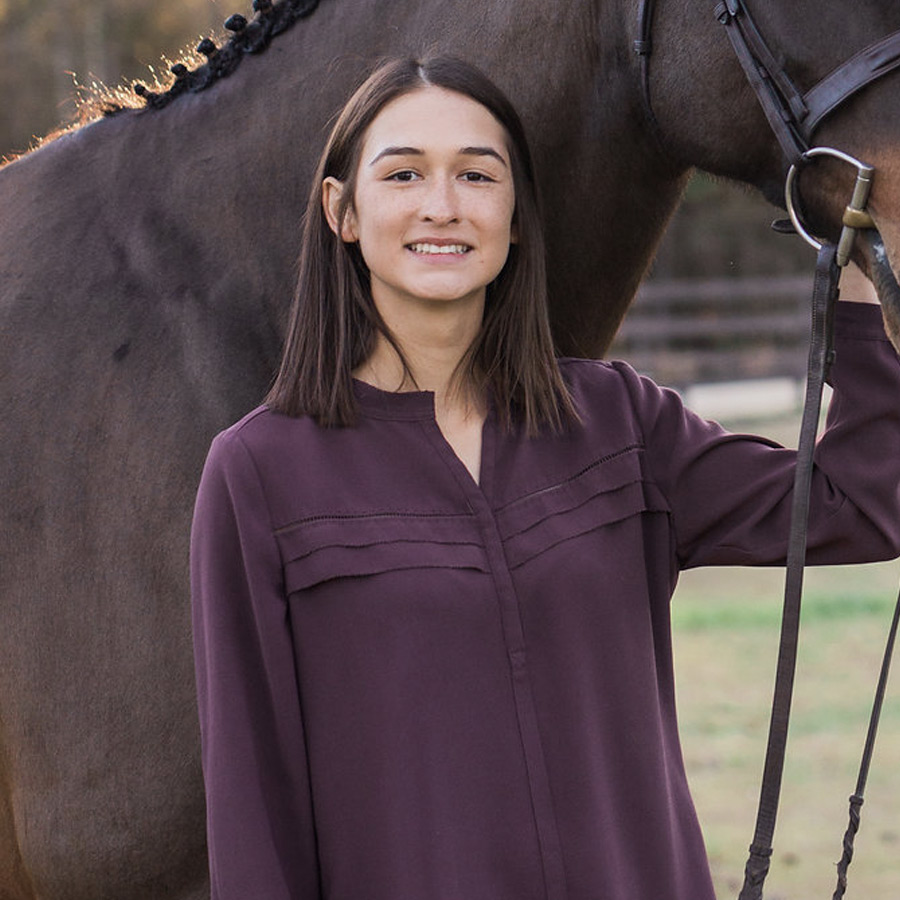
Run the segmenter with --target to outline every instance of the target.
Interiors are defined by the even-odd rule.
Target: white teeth
[[[467,252],[470,248],[466,245],[461,244],[441,245],[437,245],[429,243],[415,243],[410,245],[410,249],[417,253],[424,254],[438,254],[442,255],[453,254],[461,254]]]

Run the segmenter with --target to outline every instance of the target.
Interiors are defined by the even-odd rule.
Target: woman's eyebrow
[[[420,148],[397,146],[389,146],[380,151],[371,161],[369,165],[373,165],[382,159],[389,156],[419,156],[424,155],[424,151]]]
[[[391,156],[423,156],[425,151],[419,148],[404,146],[388,146],[380,151],[372,160],[369,165],[374,165],[382,159]],[[459,155],[470,156],[488,156],[496,159],[506,168],[507,164],[499,152],[488,146],[480,147],[474,146],[460,148]]]
[[[488,156],[497,159],[504,167],[508,167],[506,162],[498,151],[488,146],[483,147],[464,147],[459,151],[460,155],[481,156]]]

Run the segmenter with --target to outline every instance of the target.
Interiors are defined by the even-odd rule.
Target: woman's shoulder
[[[260,405],[217,434],[215,440],[224,443],[229,443],[242,436],[269,427],[272,419],[272,412],[267,405]]]
[[[621,381],[621,369],[631,369],[625,361],[574,357],[561,357],[558,361],[561,371],[566,379],[575,383],[612,383]]]
[[[616,359],[612,360],[577,358],[567,358],[559,359],[560,370],[570,390],[574,393],[585,391],[595,394],[600,392],[608,396],[619,395],[625,398],[633,398],[635,394],[646,390],[657,391],[662,390],[649,378],[638,373],[628,362]]]
[[[276,411],[264,404],[249,412],[230,426],[217,434],[212,442],[210,455],[228,458],[247,455],[258,461],[294,452],[300,447],[316,439],[321,430],[309,416],[293,417]]]
[[[661,415],[679,418],[686,413],[681,397],[675,390],[660,386],[649,377],[638,373],[627,361],[565,358],[560,360],[560,369],[583,420],[588,425],[599,422],[606,429],[611,421],[617,420],[629,430],[642,431]]]
[[[254,442],[284,427],[284,423],[279,420],[289,418],[282,416],[263,404],[250,411],[215,436],[214,442],[226,445],[242,442]]]

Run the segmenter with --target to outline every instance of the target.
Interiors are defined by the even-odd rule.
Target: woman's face
[[[357,241],[370,272],[372,296],[381,314],[389,321],[393,312],[407,312],[417,304],[483,304],[486,286],[500,274],[515,236],[512,224],[515,196],[505,129],[484,106],[464,95],[436,87],[426,87],[395,99],[383,108],[365,132],[357,176],[356,191],[341,234],[345,241]],[[324,202],[333,229],[342,183],[326,178]]]

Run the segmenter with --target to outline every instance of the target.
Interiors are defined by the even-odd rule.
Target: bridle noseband
[[[860,51],[836,68],[806,93],[801,94],[786,71],[777,62],[741,0],[723,0],[714,7],[714,14],[725,29],[736,55],[759,98],[771,127],[779,141],[789,163],[794,165],[810,147],[813,133],[822,120],[867,85],[900,66],[900,31],[895,32]]]
[[[772,53],[742,0],[720,0],[713,9],[714,16],[723,26],[749,82],[756,92],[773,132],[779,141],[789,166],[795,164],[810,147],[814,131],[822,121],[862,88],[900,66],[900,29],[860,51],[833,70],[806,93],[802,93]],[[659,125],[653,111],[650,94],[649,62],[652,51],[652,27],[656,0],[641,0],[639,7],[638,37],[633,47],[640,58],[642,99],[651,125],[661,139]]]
[[[855,54],[805,93],[801,93],[769,48],[741,0],[720,0],[714,7],[714,15],[723,26],[747,78],[757,96],[789,167],[785,187],[785,203],[794,229],[818,251],[812,306],[812,335],[792,502],[781,635],[768,741],[755,830],[739,900],[760,900],[769,864],[782,779],[796,663],[811,478],[823,385],[833,356],[831,334],[839,271],[848,261],[857,230],[875,227],[866,208],[875,168],[842,151],[827,147],[810,147],[813,133],[822,120],[871,82],[900,67],[900,31],[896,31]],[[842,217],[842,230],[838,246],[814,239],[803,225],[796,196],[796,177],[801,167],[824,155],[856,167],[857,173],[852,195]],[[850,799],[850,814],[833,900],[840,900],[844,894],[872,751],[893,650],[900,623],[900,602],[898,598],[886,646],[855,792]],[[650,98],[649,62],[652,51],[652,24],[655,0],[640,0],[637,40],[633,44],[640,61],[641,95],[649,127],[664,155],[666,146]]]
[[[810,153],[813,134],[823,120],[866,86],[900,66],[900,30],[894,32],[858,52],[836,68],[805,93],[801,92],[771,51],[742,0],[721,0],[714,6],[713,14],[724,27],[735,54],[756,94],[772,130],[779,143],[788,166],[796,171],[816,156],[830,155],[856,166],[859,178],[871,179],[871,167],[838,150]],[[651,102],[650,83],[650,59],[652,52],[652,27],[656,0],[639,0],[638,37],[634,42],[634,50],[639,55],[641,95],[647,120],[659,146],[664,148],[664,139]],[[813,246],[818,245],[801,223],[792,179],[786,190],[786,203],[794,227]],[[874,227],[871,218],[860,217],[866,206],[850,203],[851,213],[844,217],[844,227],[853,229]],[[842,236],[842,251],[852,240],[852,234]],[[845,265],[849,252],[840,254],[839,265]]]

